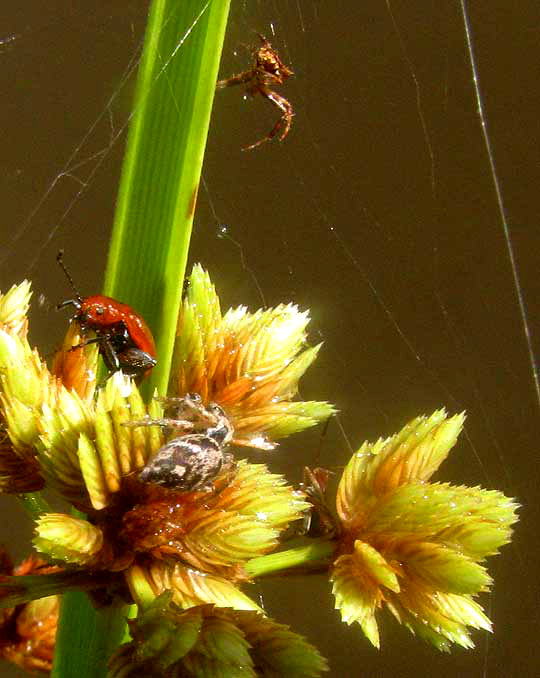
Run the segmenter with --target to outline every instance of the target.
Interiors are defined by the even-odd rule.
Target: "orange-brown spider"
[[[293,71],[282,62],[278,54],[264,36],[258,34],[261,41],[261,46],[252,50],[255,59],[253,68],[231,77],[217,82],[217,88],[222,88],[242,84],[246,85],[246,93],[252,97],[258,94],[266,98],[281,110],[282,114],[272,129],[265,137],[254,143],[242,148],[242,150],[251,150],[272,139],[276,134],[280,133],[279,137],[280,141],[284,140],[290,129],[294,112],[290,103],[282,96],[273,91],[270,87],[283,84],[287,78],[293,75]]]

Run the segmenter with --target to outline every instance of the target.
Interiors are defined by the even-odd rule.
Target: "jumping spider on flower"
[[[246,93],[253,98],[257,93],[264,97],[281,110],[281,115],[272,129],[265,137],[254,143],[244,147],[242,150],[251,150],[270,140],[279,133],[280,142],[284,140],[290,129],[294,113],[291,104],[282,96],[273,91],[272,87],[283,84],[286,79],[295,73],[281,61],[278,54],[264,36],[258,34],[262,44],[259,48],[253,49],[254,59],[254,65],[251,69],[217,82],[217,88],[223,88],[235,85],[242,84],[246,86]]]
[[[139,421],[125,422],[126,426],[159,426],[169,433],[180,430],[180,434],[172,438],[159,449],[149,460],[138,476],[140,481],[180,492],[188,492],[212,488],[212,482],[222,470],[233,466],[233,456],[224,451],[233,436],[233,428],[223,409],[213,402],[204,407],[200,394],[188,394],[182,398],[166,398],[162,399],[171,413],[171,417],[159,419],[145,418]]]

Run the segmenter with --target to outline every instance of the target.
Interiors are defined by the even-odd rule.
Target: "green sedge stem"
[[[62,598],[60,619],[58,627],[54,660],[51,678],[102,678],[107,675],[107,666],[109,657],[123,639],[125,631],[125,621],[129,611],[129,605],[120,606],[110,605],[97,610],[84,592],[78,591],[64,594]],[[69,615],[62,614],[62,608],[69,606]],[[90,626],[89,621],[93,622]]]
[[[314,543],[296,548],[251,559],[244,567],[248,575],[254,578],[277,573],[283,570],[305,567],[311,568],[318,565],[325,568],[329,564],[336,547],[335,543],[330,541],[316,541]]]
[[[84,571],[67,572],[62,571],[46,574],[41,574],[3,577],[0,581],[0,608],[11,607],[32,600],[58,594],[62,594],[70,590],[90,590],[103,588],[111,578],[102,573],[94,574]]]

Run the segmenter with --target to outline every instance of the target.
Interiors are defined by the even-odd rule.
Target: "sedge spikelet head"
[[[200,266],[196,264],[189,279],[189,287],[179,318],[173,370],[176,379],[175,390],[178,395],[195,392],[201,395],[204,403],[215,402],[225,409],[234,427],[234,443],[242,445],[271,448],[272,441],[312,426],[332,415],[335,411],[329,403],[315,401],[305,402],[292,400],[297,392],[299,379],[316,358],[321,345],[305,348],[309,314],[290,304],[251,313],[243,306],[231,309],[222,315],[219,299],[208,275]]]
[[[379,647],[377,612],[385,606],[404,626],[446,652],[452,642],[468,648],[473,646],[467,627],[491,630],[491,625],[474,596],[489,589],[492,581],[483,563],[487,556],[495,554],[501,546],[510,541],[511,526],[516,520],[516,503],[499,492],[427,482],[455,444],[465,417],[460,414],[448,419],[443,409],[428,417],[418,417],[393,436],[372,444],[364,443],[345,468],[339,485],[336,503],[342,529],[338,554],[331,571],[336,607],[347,624],[357,622],[373,645]]]
[[[171,595],[164,594],[158,598],[130,625],[133,641],[120,647],[111,659],[108,678],[145,675],[150,677],[167,675],[218,676],[234,678],[256,678],[260,676],[280,676],[284,678],[316,678],[328,669],[326,662],[314,647],[286,626],[279,624],[257,612],[202,605],[183,611],[171,601]]]

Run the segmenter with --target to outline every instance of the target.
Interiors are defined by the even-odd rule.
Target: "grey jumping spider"
[[[169,434],[179,430],[183,433],[172,438],[157,451],[149,460],[138,476],[140,481],[180,492],[210,489],[213,481],[223,469],[233,465],[233,456],[223,451],[232,439],[233,428],[223,409],[214,402],[204,406],[200,395],[192,393],[180,398],[166,398],[162,399],[172,416],[167,418],[159,419],[146,418],[139,421],[126,422],[127,426],[161,426]]]

